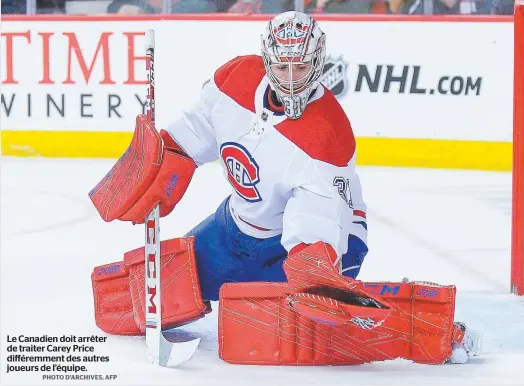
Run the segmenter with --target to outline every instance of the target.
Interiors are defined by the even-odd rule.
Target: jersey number
[[[350,208],[353,208],[352,200],[351,195],[349,180],[342,177],[335,177],[333,181],[333,186],[337,187],[339,195]]]

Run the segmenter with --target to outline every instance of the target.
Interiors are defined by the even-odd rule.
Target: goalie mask
[[[293,119],[298,119],[304,112],[308,99],[313,91],[318,87],[320,75],[322,75],[325,57],[325,35],[317,24],[315,20],[306,14],[301,12],[290,11],[279,14],[270,21],[262,37],[262,55],[267,75],[271,86],[284,106],[286,116]]]

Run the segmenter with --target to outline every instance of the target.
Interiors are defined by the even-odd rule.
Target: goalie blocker
[[[103,220],[107,222],[117,219],[123,221],[130,221],[134,224],[143,224],[146,217],[158,203],[160,207],[160,218],[168,215],[182,198],[191,180],[197,165],[178,145],[166,131],[157,132],[149,119],[144,115],[137,115],[135,129],[131,144],[113,167],[100,182],[90,191],[89,196]]]
[[[426,364],[440,364],[449,360],[460,363],[454,356],[457,347],[470,355],[476,355],[481,343],[469,336],[467,346],[464,325],[453,323],[455,304],[455,287],[415,283],[365,283],[341,276],[331,264],[330,246],[319,242],[289,256],[284,265],[288,283],[269,283],[261,282],[224,284],[220,290],[219,337],[219,356],[228,363],[270,365],[327,365],[358,364],[396,358],[403,358]],[[140,248],[124,254],[124,261],[94,268],[92,276],[96,323],[104,332],[122,335],[144,335],[145,304],[143,299],[144,249]],[[168,329],[194,321],[211,311],[210,304],[202,300],[193,245],[194,237],[166,240],[161,244],[162,328]]]

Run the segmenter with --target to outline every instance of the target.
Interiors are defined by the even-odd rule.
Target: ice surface
[[[124,337],[108,336],[107,342],[94,344],[97,355],[109,355],[110,363],[88,364],[89,374],[116,374],[118,379],[110,381],[43,381],[41,372],[6,372],[7,336],[32,335],[106,336],[94,324],[90,275],[94,266],[120,260],[124,252],[143,244],[143,227],[124,223],[104,223],[98,215],[86,194],[112,166],[114,160],[66,160],[1,158],[1,284],[2,384],[221,385],[456,385],[524,385],[524,299],[509,294],[511,209],[511,175],[506,173],[377,168],[359,168],[365,198],[369,207],[368,216],[370,250],[360,275],[362,280],[400,280],[404,277],[457,285],[458,290],[456,319],[484,332],[484,354],[464,365],[427,366],[400,360],[350,367],[276,367],[231,365],[220,361],[217,352],[217,303],[213,313],[200,321],[184,327],[185,331],[202,338],[202,343],[191,361],[176,369],[155,367],[145,362],[145,346],[143,337]],[[229,192],[229,187],[217,165],[212,164],[199,169],[184,199],[171,215],[161,221],[161,239],[181,236],[212,212]]]

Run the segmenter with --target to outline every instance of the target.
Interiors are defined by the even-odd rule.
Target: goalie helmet
[[[297,119],[303,114],[309,97],[319,84],[319,79],[323,71],[326,50],[325,45],[325,35],[313,18],[302,12],[290,11],[275,16],[268,24],[262,37],[262,55],[267,75],[271,86],[284,106],[286,116],[293,119]],[[309,71],[298,79],[293,79],[293,66],[301,64],[310,65]],[[275,65],[280,69],[286,65],[288,74],[285,79],[275,74]]]

